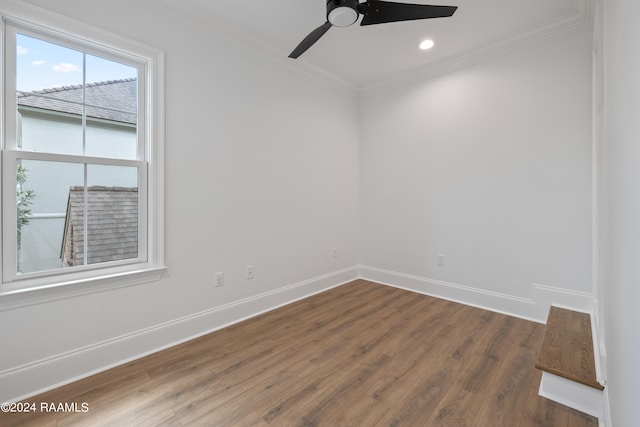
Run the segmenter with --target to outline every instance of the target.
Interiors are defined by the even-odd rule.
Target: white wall
[[[639,189],[640,177],[640,54],[636,41],[640,39],[640,28],[637,23],[640,16],[640,3],[633,0],[603,0],[604,9],[605,110],[605,167],[607,171],[607,184],[605,197],[609,203],[608,217],[610,221],[605,257],[606,277],[600,293],[604,298],[605,339],[607,358],[607,391],[610,407],[611,425],[621,427],[638,425],[640,414],[639,400],[640,392],[640,336],[638,329],[640,322],[640,311],[637,306],[640,299],[640,193]]]
[[[202,332],[356,277],[357,258],[358,140],[357,101],[355,95],[305,75],[283,62],[263,57],[209,29],[143,8],[140,3],[123,0],[103,2],[33,0],[29,2],[163,50],[166,56],[166,260],[169,270],[162,281],[23,308],[0,312],[0,343],[0,401],[15,398]],[[213,288],[215,271],[225,272],[225,287]],[[244,277],[246,265],[255,265],[255,278],[248,282]],[[331,258],[333,248],[338,248],[338,258]]]
[[[408,287],[484,306],[489,300],[502,299],[494,308],[539,319],[542,309],[531,315],[513,305],[532,301],[533,284],[567,290],[578,296],[591,294],[591,31],[584,31],[423,82],[366,93],[361,100],[360,188],[361,260],[366,275],[404,284]],[[440,253],[445,254],[445,266],[437,266],[436,257]]]

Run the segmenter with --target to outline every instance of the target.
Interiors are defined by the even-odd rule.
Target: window
[[[28,290],[31,298],[44,288],[48,296],[92,292],[107,287],[150,280],[159,277],[163,268],[162,231],[162,134],[160,124],[162,112],[160,76],[162,54],[103,34],[97,36],[113,40],[95,40],[83,33],[92,31],[78,24],[83,36],[27,23],[23,18],[3,17],[3,28],[4,110],[2,116],[2,286],[0,290],[0,308],[6,300],[15,305]]]

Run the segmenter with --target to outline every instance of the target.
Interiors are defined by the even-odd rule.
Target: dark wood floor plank
[[[491,425],[572,427],[597,425],[596,419],[537,396],[540,374],[533,366],[537,350],[543,338],[544,326],[507,316],[362,280],[358,280],[141,359],[35,397],[29,401],[88,402],[91,410],[85,414],[64,413],[0,414],[0,426],[234,426],[487,426]]]
[[[224,371],[219,371],[214,375],[220,379],[224,379],[229,374],[233,375],[234,385],[221,387],[217,390],[213,387],[209,387],[206,394],[201,394],[197,397],[200,402],[213,398],[220,393],[224,393],[225,397],[216,399],[216,405],[221,406],[230,400],[245,392],[248,388],[253,388],[253,384],[268,380],[269,376],[278,371],[280,366],[290,366],[302,358],[318,361],[317,350],[330,345],[334,347],[332,354],[345,354],[347,349],[351,347],[353,352],[360,352],[361,348],[356,348],[357,342],[352,339],[358,335],[352,331],[360,319],[367,318],[373,313],[385,314],[385,303],[375,302],[350,311],[350,316],[340,316],[351,320],[346,322],[342,319],[337,322],[324,322],[313,331],[306,331],[302,338],[295,340],[287,340],[290,347],[284,347],[272,352],[255,355],[255,349],[248,354],[239,353],[234,356],[235,364]],[[203,416],[199,411],[210,412],[217,408],[206,404],[204,408],[194,408],[197,402],[191,401],[185,421],[191,421],[194,415]],[[274,339],[273,335],[279,334],[278,330],[264,331],[263,341],[270,343],[269,348],[273,346]],[[409,294],[396,293],[392,299],[408,298]],[[376,323],[380,320],[376,317],[368,320]],[[345,303],[341,302],[335,306]]]
[[[474,393],[467,390],[473,390],[473,384],[477,383],[479,377],[478,372],[486,374],[489,370],[486,365],[495,363],[494,359],[487,359],[482,350],[487,345],[489,333],[495,330],[503,318],[502,315],[477,309],[475,310],[466,310],[468,328],[458,328],[458,337],[453,341],[457,344],[449,354],[455,371],[454,386],[448,389],[439,403],[434,409],[425,424],[431,426],[468,426],[472,425],[483,403]]]
[[[178,404],[188,403],[187,410],[183,411],[178,410],[178,414],[185,422],[189,422],[211,412],[220,406],[226,405],[228,401],[252,388],[252,385],[277,372],[280,366],[290,365],[294,359],[307,356],[311,359],[313,355],[305,355],[305,349],[314,350],[320,344],[326,345],[340,335],[335,333],[335,329],[344,329],[344,317],[354,320],[362,317],[362,313],[379,312],[383,306],[379,303],[371,304],[361,304],[357,306],[345,299],[331,305],[340,316],[326,315],[323,321],[316,319],[312,309],[305,318],[314,327],[306,328],[296,333],[300,338],[293,340],[288,338],[283,341],[278,339],[282,336],[282,330],[271,326],[262,332],[260,342],[255,342],[250,351],[244,351],[236,352],[233,357],[226,357],[234,364],[210,366],[215,372],[214,376],[217,384],[207,384],[204,390],[199,390],[192,400],[186,401],[182,400]],[[380,297],[380,292],[369,294],[376,302]],[[375,290],[388,293],[389,289],[377,286]],[[233,376],[233,384],[225,380],[229,375]],[[215,401],[215,405],[211,406],[210,401]],[[344,316],[348,311],[352,316]],[[347,308],[341,309],[342,304]],[[403,295],[397,294],[394,298]]]
[[[539,371],[535,378],[535,387],[530,387],[526,401],[526,404],[521,414],[521,418],[518,426],[525,427],[531,426],[542,427],[559,425],[566,426],[570,426],[568,417],[568,413],[571,409],[552,401],[538,396],[538,386],[540,382],[541,373]],[[593,424],[585,423],[583,425],[587,426]]]
[[[384,371],[379,373],[369,388],[364,387],[363,393],[358,399],[358,405],[351,405],[345,415],[350,419],[360,419],[365,421],[362,425],[376,425],[380,423],[392,423],[397,417],[404,418],[402,414],[406,408],[400,409],[402,402],[412,402],[420,387],[421,380],[431,381],[430,376],[420,371],[420,367],[428,366],[438,374],[447,366],[439,363],[445,359],[446,349],[439,349],[435,346],[416,345],[415,348],[394,355],[389,365]]]
[[[264,358],[264,366],[242,369],[250,378],[243,377],[241,372],[232,373],[237,385],[223,389],[226,398],[216,400],[216,406],[206,405],[204,413],[198,413],[198,419],[214,412],[218,415],[223,414],[224,422],[219,420],[218,425],[234,425],[238,417],[242,418],[246,412],[253,412],[257,410],[250,405],[261,405],[264,400],[270,401],[273,395],[292,394],[296,388],[300,388],[305,384],[300,382],[300,378],[315,376],[322,380],[336,377],[329,374],[338,365],[335,354],[342,358],[349,357],[349,354],[359,353],[359,342],[355,340],[350,340],[338,335],[328,335],[320,333],[313,340],[314,345],[309,345],[310,341],[297,341],[296,346],[285,352],[280,352],[276,358]],[[193,421],[194,410],[191,406],[184,421]],[[343,364],[357,366],[358,360],[354,360]],[[322,369],[328,365],[326,376],[321,375]],[[321,386],[314,384],[313,388]]]
[[[514,426],[518,425],[522,416],[522,410],[514,412],[513,408],[526,408],[528,398],[527,391],[535,386],[536,379],[531,370],[531,361],[535,359],[535,352],[523,349],[515,344],[506,350],[506,355],[501,362],[500,368],[482,395],[484,403],[479,411],[473,426],[478,427],[483,427],[492,423],[496,425]]]
[[[481,405],[478,398],[472,393],[462,390],[451,388],[451,392],[446,395],[434,409],[425,422],[425,426],[451,426],[464,427],[471,426],[477,417],[477,412]]]
[[[315,375],[325,381],[323,388],[316,384],[311,388],[305,387],[293,392],[292,399],[285,402],[279,401],[268,413],[267,420],[282,422],[277,416],[282,413],[284,408],[290,408],[295,401],[297,412],[311,406],[308,410],[312,415],[307,415],[306,422],[311,422],[321,415],[321,408],[328,405],[332,402],[338,405],[342,402],[349,402],[349,399],[342,399],[349,389],[354,389],[352,382],[356,384],[372,374],[368,355],[382,354],[389,335],[393,335],[399,325],[406,325],[404,315],[411,314],[417,315],[420,309],[419,305],[414,303],[420,299],[408,292],[398,293],[402,298],[393,297],[374,310],[376,314],[363,324],[351,323],[355,327],[355,332],[343,334],[342,342],[339,349],[331,351],[326,355],[330,358],[319,357],[314,360]],[[398,307],[404,307],[403,317],[398,316]],[[331,412],[337,415],[343,411],[340,407]],[[380,324],[379,319],[384,320],[385,328]],[[380,368],[373,370],[377,373],[384,371]],[[296,372],[299,368],[293,366],[292,373]],[[377,366],[383,361],[374,361]],[[321,360],[329,363],[320,364]],[[334,391],[340,389],[340,394]],[[330,393],[321,393],[325,390]]]

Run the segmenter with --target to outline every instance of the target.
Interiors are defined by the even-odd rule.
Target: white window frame
[[[9,1],[0,6],[1,27],[0,32],[0,79],[3,91],[0,106],[2,153],[0,172],[2,179],[2,225],[0,255],[2,262],[2,282],[0,286],[0,311],[159,280],[166,268],[164,263],[164,132],[163,53],[158,50],[100,30],[96,28],[24,3]],[[7,41],[15,43],[15,28],[42,39],[64,40],[65,45],[104,57],[110,57],[139,66],[138,88],[142,102],[139,108],[138,133],[143,142],[138,145],[138,159],[128,161],[94,157],[32,152],[18,150],[16,144],[16,127],[15,48],[6,49]],[[57,161],[61,162],[132,166],[137,168],[141,211],[139,227],[139,238],[144,243],[140,245],[137,259],[110,262],[86,266],[16,275],[16,185],[15,178],[17,159]]]

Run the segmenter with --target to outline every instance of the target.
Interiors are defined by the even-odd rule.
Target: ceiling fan
[[[322,25],[311,32],[291,53],[288,58],[296,59],[320,39],[332,26],[343,27],[349,26],[355,23],[361,14],[363,16],[360,26],[402,21],[447,17],[452,16],[456,10],[457,6],[441,6],[399,3],[376,0],[367,0],[360,4],[358,0],[327,0],[327,21]]]

